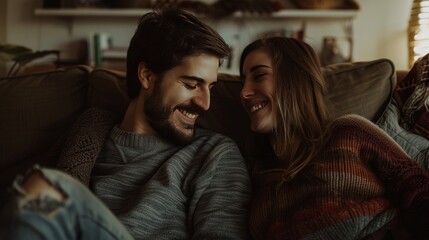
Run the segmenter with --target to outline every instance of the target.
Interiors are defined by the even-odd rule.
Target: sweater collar
[[[110,138],[117,144],[121,146],[124,146],[136,149],[148,149],[155,148],[159,149],[177,147],[179,146],[174,144],[160,137],[152,135],[140,134],[125,131],[121,129],[116,124],[112,129],[110,134]]]

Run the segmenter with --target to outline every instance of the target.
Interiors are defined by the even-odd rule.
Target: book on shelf
[[[102,50],[102,58],[105,59],[110,59],[125,60],[127,55],[127,48],[115,47],[111,47]]]
[[[101,51],[104,49],[109,48],[111,45],[111,38],[110,34],[106,33],[102,33],[96,32],[95,33],[91,33],[88,38],[88,61],[89,65],[93,66],[97,66],[96,67],[101,65],[102,57]]]
[[[112,43],[112,38],[110,34],[101,32],[96,32],[90,34],[88,38],[88,64],[95,67],[105,67],[107,61],[112,62],[117,62],[120,66],[125,64],[119,62],[125,62],[127,52],[127,48],[118,47],[114,47]]]

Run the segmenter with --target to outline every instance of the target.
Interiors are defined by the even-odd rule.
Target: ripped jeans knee
[[[13,220],[13,227],[9,228],[8,239],[133,239],[125,228],[114,215],[89,189],[74,178],[58,170],[48,169],[35,166],[23,176],[18,176],[13,183],[12,190],[15,194],[17,213]]]
[[[65,206],[65,201],[67,197],[62,190],[61,190],[47,178],[45,176],[38,166],[36,166],[23,176],[20,176],[16,178],[13,185],[13,189],[17,194],[17,205],[19,209],[24,209],[30,211],[37,212],[44,215],[53,217],[56,211],[60,208]]]

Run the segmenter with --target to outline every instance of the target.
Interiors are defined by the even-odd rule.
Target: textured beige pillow
[[[60,143],[74,121],[86,107],[89,68],[84,66],[75,66],[67,69],[0,79],[0,185],[7,184],[16,174],[36,162],[48,165],[58,158]]]
[[[328,98],[332,101],[334,108],[334,115],[339,116],[350,113],[354,113],[366,117],[375,123],[384,111],[393,93],[396,83],[396,77],[394,65],[389,59],[380,59],[375,61],[363,62],[359,62],[336,64],[323,67],[323,71],[328,87]]]

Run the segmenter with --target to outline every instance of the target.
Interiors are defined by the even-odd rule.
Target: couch
[[[34,163],[54,167],[73,124],[81,113],[89,108],[95,107],[111,111],[120,119],[126,109],[129,100],[126,94],[125,73],[107,69],[95,69],[82,65],[44,72],[24,75],[7,78],[0,78],[0,133],[0,189],[10,184],[16,174],[22,172]],[[335,115],[354,113],[361,115],[377,123],[386,110],[391,98],[398,79],[402,78],[406,72],[402,71],[396,71],[392,62],[386,58],[372,61],[345,63],[327,66],[322,69],[328,85],[328,96],[335,105]],[[240,104],[239,95],[241,84],[237,75],[219,74],[219,83],[212,89],[210,110],[198,120],[198,125],[228,135],[237,142],[240,150],[244,151],[244,145],[246,138],[250,136],[249,123],[247,116]]]

